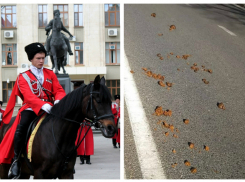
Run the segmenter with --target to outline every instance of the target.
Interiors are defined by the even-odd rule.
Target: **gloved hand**
[[[60,100],[55,100],[54,105],[58,103],[59,103]]]
[[[52,107],[51,105],[46,103],[46,104],[43,105],[41,109],[48,113],[48,115],[51,111]]]

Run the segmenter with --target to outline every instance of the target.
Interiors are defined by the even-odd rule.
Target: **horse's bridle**
[[[92,84],[90,92],[90,97],[88,103],[87,108],[86,110],[88,114],[89,105],[91,105],[90,111],[91,109],[92,111],[92,112],[94,119],[93,119],[95,123],[99,123],[97,122],[102,119],[107,118],[113,117],[114,119],[114,115],[112,114],[107,114],[97,117],[96,113],[95,112],[93,101],[93,99],[92,95],[95,94],[100,94],[100,92],[93,91],[94,84]]]
[[[98,121],[105,118],[115,117],[114,116],[113,114],[105,114],[101,116],[97,117],[94,107],[93,100],[93,94],[100,94],[100,92],[93,91],[94,84],[92,84],[90,92],[90,97],[87,106],[86,111],[88,114],[88,109],[90,104],[93,116],[94,117],[93,120],[92,120],[85,118],[86,121],[90,123],[80,123],[74,120],[69,119],[65,118],[63,118],[54,114],[51,111],[50,114],[61,119],[65,119],[64,120],[76,123],[82,126],[82,127],[79,134],[78,141],[80,140],[81,133],[84,126],[84,125],[88,125],[89,127],[85,134],[81,140],[70,153],[68,156],[68,157],[64,155],[59,147],[55,138],[53,127],[54,123],[54,121],[53,120],[52,131],[53,136],[56,146],[65,159],[65,163],[63,167],[63,171],[66,170],[68,163],[68,161],[70,157],[77,149],[83,141],[88,132],[91,127],[91,126],[95,126],[97,122],[99,124],[100,128],[102,128],[102,124]],[[84,85],[81,86],[85,87]],[[82,89],[84,89],[83,87]]]

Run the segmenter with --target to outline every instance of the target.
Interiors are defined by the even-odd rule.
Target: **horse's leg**
[[[58,70],[57,61],[56,50],[55,52],[54,46],[51,46],[51,50],[53,57],[53,59],[55,67],[55,73],[58,74]]]
[[[21,173],[19,180],[20,179],[30,179],[30,175],[29,174]]]
[[[0,178],[3,179],[8,179],[8,172],[11,166],[11,164],[1,164],[0,167]]]
[[[63,173],[60,178],[61,179],[74,179],[73,170],[66,173]]]
[[[68,48],[64,43],[63,48],[65,51],[64,50],[64,55],[63,60],[61,65],[63,70],[63,73],[66,74],[66,72],[64,66],[66,65],[67,61],[67,50]]]
[[[52,68],[51,69],[53,70],[55,66],[54,63],[53,56],[50,55],[51,62],[52,64]]]

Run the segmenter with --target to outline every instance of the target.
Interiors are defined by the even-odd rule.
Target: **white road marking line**
[[[235,34],[229,30],[222,26],[219,25],[217,26],[221,28],[228,33],[233,36],[236,36],[236,34]]]
[[[159,155],[156,148],[148,122],[136,87],[134,80],[131,73],[126,55],[124,54],[124,83],[125,87],[124,91],[125,101],[128,111],[129,117],[130,122],[134,138],[137,152],[140,165],[143,179],[166,179],[166,176],[162,167]]]

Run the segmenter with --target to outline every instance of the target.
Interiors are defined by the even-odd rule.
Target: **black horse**
[[[73,179],[73,171],[76,160],[75,140],[76,140],[78,130],[80,126],[79,124],[83,122],[85,117],[98,123],[104,137],[109,138],[113,137],[117,130],[114,122],[114,118],[111,109],[111,95],[106,86],[104,76],[100,79],[99,75],[95,78],[94,82],[87,85],[83,85],[78,88],[67,95],[57,104],[53,106],[50,114],[45,118],[36,134],[33,144],[31,163],[31,167],[28,167],[26,160],[22,159],[21,174],[20,179],[29,179],[31,174],[36,179],[53,179],[57,178],[62,179]],[[0,167],[0,179],[6,179],[11,164],[2,164]],[[14,119],[13,117],[9,125],[3,125],[0,131],[0,143],[2,140],[4,135],[9,128],[13,123]]]

